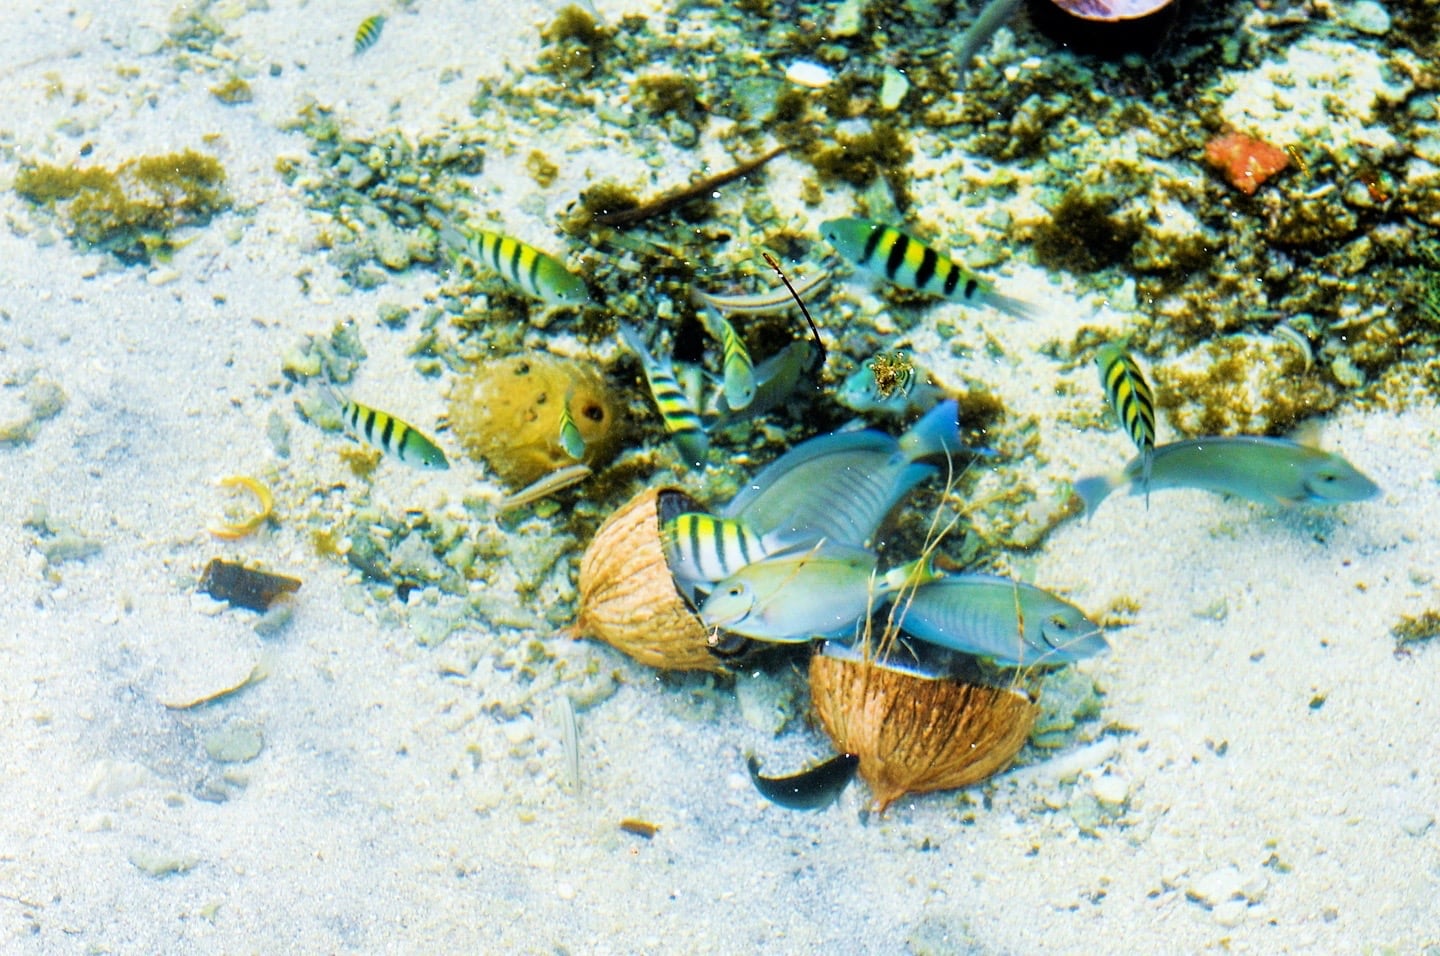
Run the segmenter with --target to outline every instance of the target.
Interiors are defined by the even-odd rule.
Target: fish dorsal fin
[[[1301,423],[1291,430],[1286,437],[1295,444],[1318,450],[1321,446],[1321,438],[1323,430],[1322,422],[1318,419],[1311,419]]]

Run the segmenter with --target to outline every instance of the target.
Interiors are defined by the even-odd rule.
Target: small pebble
[[[1413,837],[1418,837],[1424,834],[1434,823],[1434,817],[1420,812],[1404,816],[1398,821],[1403,832]]]
[[[259,727],[248,721],[236,720],[208,734],[203,742],[207,755],[213,760],[223,763],[242,763],[253,759],[263,750],[263,735]]]
[[[556,889],[557,895],[561,900],[568,901],[574,900],[577,894],[574,885],[568,882],[562,882],[557,884]]]
[[[1231,928],[1238,926],[1245,920],[1248,908],[1247,901],[1243,900],[1235,900],[1220,904],[1213,909],[1212,916],[1213,920],[1222,927]]]
[[[1212,872],[1192,882],[1186,889],[1186,896],[1208,907],[1214,908],[1241,895],[1242,879],[1238,868],[1232,864]]]
[[[833,72],[822,65],[807,61],[796,61],[787,68],[785,75],[787,80],[797,85],[818,89],[828,86],[834,79]]]
[[[1123,804],[1128,796],[1128,785],[1126,781],[1116,776],[1106,774],[1097,778],[1092,785],[1092,792],[1096,800],[1102,805],[1108,807],[1117,807]]]

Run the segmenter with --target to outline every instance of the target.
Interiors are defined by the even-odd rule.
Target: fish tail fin
[[[1152,448],[1147,448],[1142,454],[1142,462],[1141,485],[1144,494],[1146,510],[1148,510],[1150,490],[1150,480],[1154,454]]]
[[[1039,306],[1027,301],[1006,295],[992,289],[988,289],[982,293],[982,300],[986,305],[1021,319],[1032,320],[1043,318],[1045,313]]]
[[[957,421],[958,403],[953,400],[947,400],[937,405],[899,438],[899,456],[905,460],[912,461],[932,455],[944,454],[951,455],[959,453],[962,449]]]
[[[1087,514],[1092,516],[1099,506],[1114,490],[1121,483],[1114,475],[1096,475],[1075,480],[1073,487],[1075,494],[1081,498]]]

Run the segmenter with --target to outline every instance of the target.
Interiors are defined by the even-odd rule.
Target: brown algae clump
[[[524,487],[547,473],[577,462],[562,446],[562,407],[568,404],[571,419],[585,442],[580,461],[597,469],[617,452],[621,431],[618,402],[601,372],[591,363],[540,354],[481,362],[456,383],[450,397],[449,420],[451,429],[470,457],[485,461],[507,486]]]
[[[78,243],[108,251],[127,261],[147,262],[152,255],[165,255],[172,247],[171,234],[180,226],[203,224],[230,204],[224,190],[225,172],[218,161],[210,156],[188,150],[180,153],[129,159],[115,168],[38,165],[27,165],[15,176],[15,193],[37,206],[44,206],[55,214],[67,235]]]

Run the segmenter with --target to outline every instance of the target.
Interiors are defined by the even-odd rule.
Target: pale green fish
[[[760,536],[742,522],[701,512],[684,512],[665,521],[660,528],[661,541],[670,571],[684,591],[695,585],[707,585],[724,579],[750,564],[786,550],[787,543],[777,535]]]
[[[1104,343],[1096,351],[1096,361],[1102,387],[1119,421],[1138,449],[1141,461],[1140,486],[1148,489],[1154,451],[1156,430],[1153,394],[1140,368],[1124,347],[1113,343]]]
[[[998,665],[1012,667],[1070,663],[1108,650],[1101,629],[1078,608],[1041,589],[1023,583],[989,575],[971,574],[940,577],[922,584],[896,606],[896,622],[902,632],[944,648],[992,660]]]
[[[765,559],[746,566],[721,582],[699,608],[704,626],[772,643],[801,643],[813,638],[834,636],[851,631],[872,608],[881,605],[910,580],[929,576],[918,561],[879,576],[876,571],[877,558],[872,551],[821,544],[808,550]]]
[[[1034,318],[1038,313],[1036,307],[1026,302],[1001,294],[987,281],[967,271],[942,254],[899,229],[869,220],[854,218],[841,218],[821,222],[820,235],[844,257],[858,267],[907,288],[935,294],[951,300],[987,305],[1023,318]]]
[[[584,458],[586,447],[584,438],[573,418],[570,411],[570,406],[573,393],[573,387],[567,394],[561,408],[559,427],[559,442],[562,448],[569,456],[578,461]]]
[[[1362,501],[1375,497],[1381,489],[1339,455],[1287,439],[1253,436],[1199,438],[1158,446],[1154,451],[1148,491],[1190,487],[1265,504],[1301,504],[1328,505]],[[1119,473],[1082,478],[1073,486],[1091,514],[1116,488],[1129,484],[1132,494],[1139,494],[1144,462],[1137,456]]]
[[[517,239],[489,231],[466,228],[447,222],[440,230],[441,238],[457,256],[486,267],[528,294],[552,305],[579,305],[589,301],[589,291],[583,279],[569,272],[559,260]]]
[[[754,367],[754,393],[749,403],[741,410],[731,409],[725,399],[723,383],[719,390],[718,399],[711,403],[719,419],[726,423],[760,415],[785,403],[795,392],[803,375],[814,367],[818,352],[810,340],[795,340]]]
[[[843,382],[835,397],[839,403],[852,410],[864,414],[903,415],[917,409],[933,407],[935,403],[943,399],[943,393],[930,381],[929,374],[901,352],[881,351],[865,362]]]
[[[672,362],[667,358],[657,358],[649,352],[636,329],[622,320],[618,326],[623,341],[638,357],[652,394],[665,426],[686,464],[698,465],[705,459],[708,448],[708,436],[699,413],[676,378]]]
[[[720,583],[698,609],[704,626],[770,642],[801,643],[817,636],[837,635],[849,631],[871,606],[877,559],[874,553],[861,549],[823,545],[804,552],[773,558],[748,565]]]
[[[940,472],[938,466],[917,460],[941,454],[957,455],[963,451],[956,422],[958,409],[954,400],[937,405],[900,438],[876,430],[842,431],[804,441],[761,471],[720,511],[723,517],[739,518],[757,533],[781,532],[798,541],[824,539],[828,544],[853,547],[867,547],[880,523],[906,493],[922,481]]]
[[[755,397],[756,386],[753,362],[742,340],[729,321],[715,309],[707,306],[702,312],[702,322],[708,332],[722,344],[723,391],[727,407],[734,412],[745,409]]]
[[[441,449],[431,440],[410,425],[384,412],[347,399],[340,399],[342,418],[354,434],[410,466],[424,470],[443,470],[449,467],[446,457]]]

